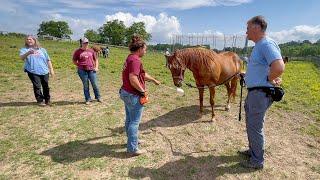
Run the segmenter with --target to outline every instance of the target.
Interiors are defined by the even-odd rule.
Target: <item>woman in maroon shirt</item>
[[[83,84],[83,88],[85,99],[85,103],[88,104],[92,101],[90,94],[89,87],[89,81],[90,81],[94,92],[95,98],[98,102],[101,102],[101,98],[98,86],[97,79],[97,73],[99,65],[99,62],[95,52],[91,49],[88,48],[88,43],[89,43],[88,39],[84,37],[84,38],[81,39],[81,47],[74,52],[73,57],[73,63],[77,66],[78,70],[78,74]]]
[[[122,78],[123,84],[120,90],[120,98],[124,101],[125,107],[126,116],[125,123],[125,128],[128,140],[127,141],[127,151],[130,156],[137,156],[142,154],[146,152],[146,151],[138,148],[138,132],[139,124],[141,120],[143,109],[143,102],[139,100],[147,97],[146,91],[145,80],[150,81],[159,86],[160,82],[155,79],[144,71],[141,58],[146,52],[147,47],[145,42],[138,36],[134,36],[130,42],[129,47],[130,53],[125,61],[122,73]]]

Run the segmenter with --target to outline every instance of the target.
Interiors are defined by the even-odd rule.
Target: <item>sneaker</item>
[[[239,150],[237,153],[244,156],[245,156],[249,158],[251,157],[251,153],[249,149],[247,150],[241,150],[243,151]]]
[[[46,106],[45,102],[38,102],[38,105],[41,106]]]
[[[97,98],[97,102],[103,103],[101,102],[103,101],[99,98],[98,100]]]
[[[240,166],[244,167],[245,168],[258,169],[256,170],[260,169],[263,169],[264,165],[263,164],[259,165],[261,164],[254,164],[249,161],[242,161],[241,163],[240,161]]]
[[[85,104],[88,105],[90,104],[90,101],[86,101]]]
[[[127,152],[130,157],[138,156],[144,154],[148,152],[146,150],[138,149],[137,151],[133,152]]]

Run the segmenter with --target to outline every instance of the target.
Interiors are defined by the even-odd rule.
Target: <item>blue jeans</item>
[[[266,112],[270,106],[271,106],[273,101],[271,97],[270,96],[266,96],[266,93],[261,90],[251,90],[253,91],[249,91],[245,101],[246,123],[247,134],[249,143],[249,151],[251,152],[251,156],[250,161],[252,164],[261,165],[264,163],[264,142],[265,140],[264,135],[264,131],[263,129],[265,117]]]
[[[121,89],[119,93],[120,93],[120,98],[124,101],[125,107],[126,118],[125,119],[125,129],[127,136],[127,152],[136,152],[138,149],[138,132],[139,124],[141,120],[143,109],[143,105],[140,104],[139,100],[140,96],[132,94],[122,89]]]
[[[85,101],[89,101],[91,100],[89,86],[89,79],[90,81],[94,92],[95,98],[96,99],[100,99],[100,94],[97,82],[97,78],[96,71],[90,71],[86,70],[78,69],[78,74],[80,78],[81,79],[83,84],[83,88],[85,99]]]

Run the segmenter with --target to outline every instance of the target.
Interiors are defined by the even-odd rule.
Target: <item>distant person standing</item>
[[[80,43],[81,41],[81,47],[74,52],[73,57],[73,63],[77,66],[78,70],[78,74],[83,84],[83,89],[85,100],[85,104],[89,105],[92,100],[90,94],[89,85],[89,81],[90,81],[94,92],[95,98],[98,102],[102,102],[98,86],[97,79],[97,73],[99,66],[99,62],[95,52],[92,49],[88,48],[89,43],[88,39],[84,37],[85,38],[81,38]]]
[[[155,79],[147,73],[145,71],[141,59],[146,53],[147,47],[145,42],[138,36],[134,36],[131,41],[129,45],[129,49],[131,53],[128,56],[124,64],[122,72],[122,79],[123,83],[119,93],[120,93],[120,98],[124,101],[125,107],[125,127],[127,138],[127,151],[130,156],[137,156],[142,154],[146,152],[146,151],[138,148],[138,132],[139,124],[141,120],[143,109],[143,105],[147,97],[146,87],[145,84],[145,80],[150,81],[159,86],[160,82]]]
[[[40,44],[36,38],[36,37],[29,35],[25,37],[25,47],[20,49],[20,57],[24,62],[24,70],[27,74],[33,85],[34,94],[37,102],[40,106],[50,105],[50,98],[49,77],[49,73],[54,78],[54,72],[52,64],[49,56],[46,50],[40,46]],[[41,86],[42,88],[43,91],[41,91]]]
[[[108,46],[104,48],[102,48],[103,57],[105,58],[108,58],[109,53],[109,49]]]
[[[108,58],[110,51],[109,47],[107,46],[105,50],[106,50],[106,58]]]
[[[248,157],[248,161],[241,162],[241,166],[248,168],[261,169],[264,167],[264,128],[265,116],[267,111],[273,102],[270,91],[275,86],[279,86],[282,81],[280,77],[284,71],[285,67],[281,54],[280,49],[276,42],[270,38],[266,36],[267,23],[263,16],[256,16],[247,21],[247,38],[255,43],[255,44],[250,57],[248,60],[247,71],[245,77],[245,81],[248,91],[245,102],[246,124],[249,148],[244,151],[239,151],[239,153]]]

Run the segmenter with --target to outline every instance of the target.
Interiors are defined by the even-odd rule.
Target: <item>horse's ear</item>
[[[170,57],[174,56],[174,54],[164,54],[164,56],[168,59]]]

